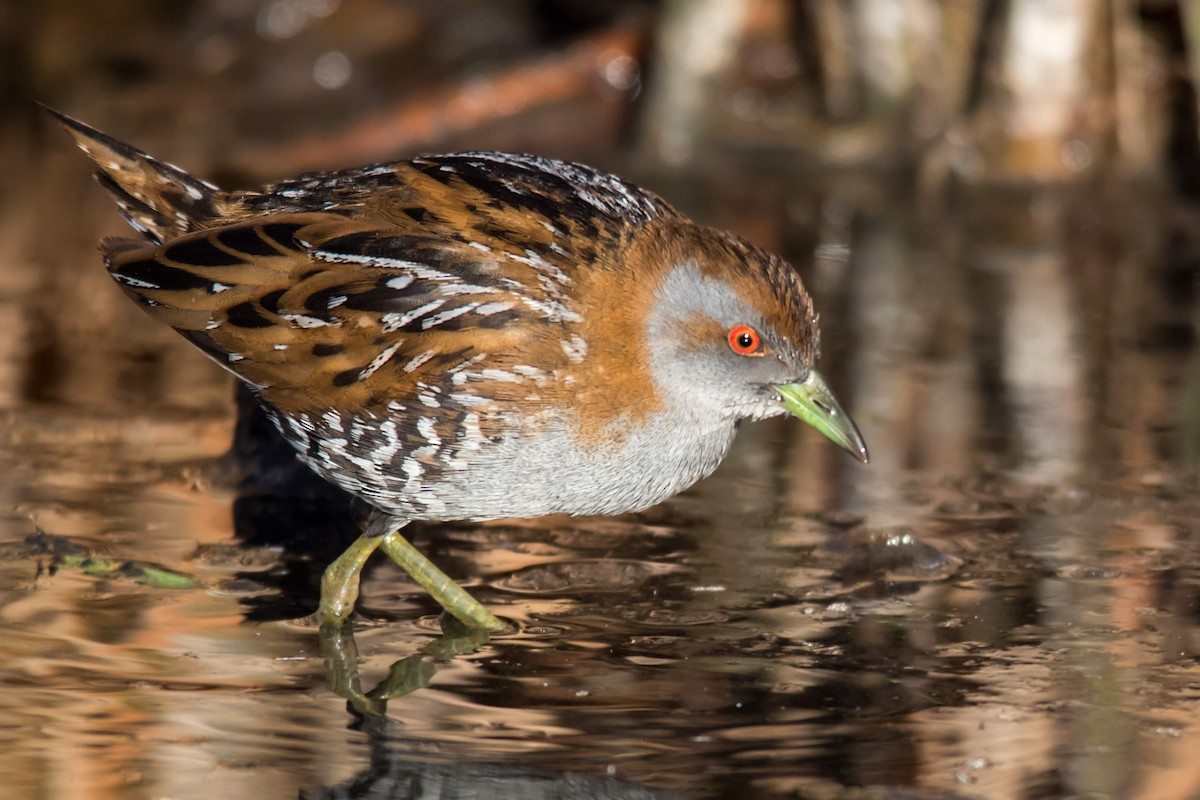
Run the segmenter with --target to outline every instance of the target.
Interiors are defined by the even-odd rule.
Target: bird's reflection
[[[615,778],[557,774],[485,761],[434,762],[420,756],[429,744],[405,735],[402,723],[387,715],[387,703],[429,685],[439,662],[476,649],[487,640],[487,632],[469,629],[451,617],[443,614],[443,635],[421,648],[418,653],[393,663],[385,680],[364,693],[358,671],[358,652],[351,626],[323,627],[319,635],[330,689],[347,700],[348,708],[358,721],[356,726],[367,735],[370,751],[369,766],[348,781],[310,793],[302,792],[301,797],[310,800],[350,800],[354,798],[393,800],[432,796],[431,791],[441,800],[465,800],[488,796],[526,800],[666,800],[676,795],[652,789],[640,783]]]

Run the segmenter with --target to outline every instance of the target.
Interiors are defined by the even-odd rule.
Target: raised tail
[[[42,106],[59,121],[96,165],[95,179],[113,195],[123,215],[130,224],[153,242],[160,243],[185,233],[211,226],[212,221],[220,217],[228,195],[213,185],[197,178],[176,167],[158,160],[79,121],[47,107]]]

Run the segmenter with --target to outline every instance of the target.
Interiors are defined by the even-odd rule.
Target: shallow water
[[[355,533],[352,519],[337,503],[276,503],[228,489],[233,407],[227,380],[119,299],[98,299],[95,325],[59,314],[40,280],[9,280],[0,301],[15,322],[3,331],[7,384],[0,424],[0,736],[4,796],[37,798],[356,797],[637,798],[1196,796],[1200,792],[1197,537],[1200,497],[1188,455],[1197,451],[1193,213],[1135,187],[1115,191],[965,192],[935,200],[858,181],[808,182],[777,174],[756,184],[753,203],[736,194],[694,194],[646,179],[671,198],[706,197],[692,212],[788,253],[815,292],[824,319],[824,371],[870,442],[873,463],[863,468],[793,420],[747,425],[721,471],[686,494],[638,516],[412,527],[412,541],[512,625],[486,642],[443,630],[429,601],[390,564],[372,561],[354,636],[322,639],[301,617],[314,607],[320,568]],[[165,588],[143,581],[147,564],[195,578],[193,588]]]

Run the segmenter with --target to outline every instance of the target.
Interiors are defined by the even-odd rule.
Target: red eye
[[[757,331],[746,325],[738,325],[729,330],[728,337],[728,342],[733,351],[741,355],[759,357],[764,355],[761,338]]]

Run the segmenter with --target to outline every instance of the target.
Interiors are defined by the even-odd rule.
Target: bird
[[[500,152],[461,152],[303,175],[250,191],[226,191],[59,112],[47,108],[90,158],[99,182],[140,237],[104,238],[99,246],[109,275],[130,298],[248,386],[270,419],[306,467],[372,507],[362,535],[323,571],[317,618],[322,625],[347,625],[358,596],[361,569],[380,548],[452,615],[473,629],[500,630],[504,623],[421,554],[399,532],[411,521],[475,521],[555,515],[611,515],[642,510],[667,499],[716,470],[742,422],[792,414],[865,463],[869,453],[861,435],[816,368],[820,320],[795,268],[732,233],[697,224],[655,194],[607,172],[564,160]]]

